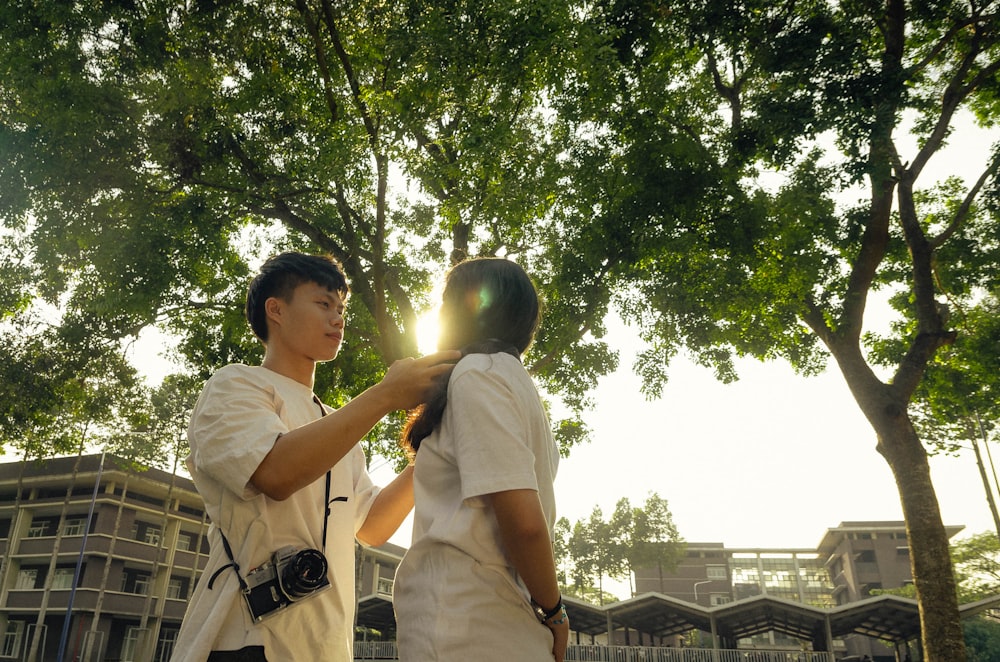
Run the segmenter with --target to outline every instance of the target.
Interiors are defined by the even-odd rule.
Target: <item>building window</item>
[[[706,575],[708,579],[719,580],[725,580],[727,577],[727,570],[725,566],[715,565],[706,566]]]
[[[79,518],[70,518],[66,519],[63,529],[63,536],[80,536],[84,535],[86,528],[86,518],[81,517]]]
[[[147,595],[149,590],[151,577],[149,573],[126,569],[122,577],[122,592],[143,595]]]
[[[2,646],[0,646],[0,656],[13,658],[18,656],[23,638],[25,621],[9,620],[4,635]]]
[[[51,590],[63,590],[72,588],[72,582],[74,574],[74,568],[56,568],[53,573],[52,577],[51,586]]]
[[[135,662],[140,642],[143,633],[143,629],[136,626],[128,626],[122,645],[122,649],[120,658],[121,662]]]
[[[171,657],[178,633],[178,629],[174,628],[162,628],[160,634],[160,639],[157,645],[157,650],[154,659],[155,662],[167,662]]]
[[[60,590],[71,589],[73,585],[73,580],[75,572],[75,568],[56,568],[53,573],[51,585],[51,590]]]
[[[167,592],[167,598],[176,599],[186,599],[185,582],[182,578],[171,577],[168,583]]]
[[[30,526],[27,533],[27,538],[33,538],[49,536],[49,528],[50,524],[49,520],[34,520]]]
[[[38,575],[38,568],[23,568],[19,570],[15,586],[15,590],[32,590],[36,588]]]
[[[713,594],[710,597],[710,605],[713,606],[731,603],[733,599],[727,595]]]
[[[855,560],[860,563],[876,563],[876,558],[874,550],[862,550],[857,552],[855,556]]]
[[[159,527],[148,523],[136,521],[133,526],[132,533],[133,539],[142,542],[153,545],[159,545],[161,532]]]
[[[178,533],[176,546],[176,550],[181,551],[191,551],[194,545],[194,534],[182,531]]]
[[[141,595],[148,595],[150,584],[150,576],[145,574],[136,574],[133,593]]]

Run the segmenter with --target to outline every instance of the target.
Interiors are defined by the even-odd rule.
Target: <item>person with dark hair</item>
[[[191,451],[186,463],[211,520],[209,559],[190,602],[171,659],[175,662],[321,660],[335,662],[353,661],[355,539],[366,545],[380,545],[389,539],[413,507],[413,467],[407,467],[383,489],[372,484],[358,441],[387,413],[420,405],[461,355],[455,351],[393,362],[383,379],[336,411],[322,403],[313,392],[315,364],[336,358],[343,342],[349,286],[339,264],[330,258],[292,252],[268,258],[248,288],[245,311],[248,323],[266,348],[261,366],[234,364],[221,368],[207,381],[192,414],[188,432]]]
[[[490,662],[564,660],[570,625],[557,583],[552,541],[555,518],[554,481],[559,455],[541,399],[521,359],[533,340],[540,320],[538,295],[527,273],[514,262],[499,258],[480,258],[459,263],[448,274],[441,304],[439,350],[461,349],[463,357],[438,392],[413,413],[403,433],[402,445],[415,456],[415,505],[412,543],[397,570],[393,591],[399,659],[405,662]]]

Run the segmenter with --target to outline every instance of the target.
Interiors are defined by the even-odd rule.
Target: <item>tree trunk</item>
[[[907,410],[907,401],[895,385],[882,383],[869,368],[855,344],[834,344],[829,346],[859,407],[873,427],[878,440],[877,449],[887,462],[893,474],[900,497],[906,527],[912,576],[917,596],[925,662],[966,662],[963,630],[958,609],[957,588],[950,556],[949,540],[941,516],[939,505],[931,478],[927,453],[913,426]]]
[[[959,614],[956,583],[950,557],[948,536],[941,518],[940,509],[931,477],[927,453],[911,424],[908,416],[904,413],[893,420],[875,424],[879,440],[878,449],[890,466],[898,489],[905,519],[913,580],[917,591],[924,653],[926,662],[963,662],[966,658],[964,636]]]

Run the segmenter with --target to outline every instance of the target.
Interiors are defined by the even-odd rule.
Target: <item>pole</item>
[[[997,507],[982,458],[977,441],[974,435],[971,435],[971,440],[977,463],[986,492],[987,501],[993,517],[998,537],[1000,537],[1000,515],[998,512]],[[978,411],[975,414],[979,429],[980,434],[982,435],[984,444],[989,452],[988,445],[988,439]]]
[[[698,586],[706,584],[711,583],[712,580],[705,580],[694,583],[693,587],[694,595],[694,602],[698,605],[698,589],[697,591]]]
[[[86,524],[81,541],[67,608],[60,639],[56,662],[63,662],[67,643],[77,585],[79,581],[89,530],[92,524],[96,501],[102,476],[105,454],[102,452],[93,491]]]

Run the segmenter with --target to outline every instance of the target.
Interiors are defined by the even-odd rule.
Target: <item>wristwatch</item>
[[[564,605],[561,596],[560,596],[555,606],[548,610],[543,607],[532,599],[531,604],[540,623],[544,624],[550,619],[558,614],[564,609]]]

